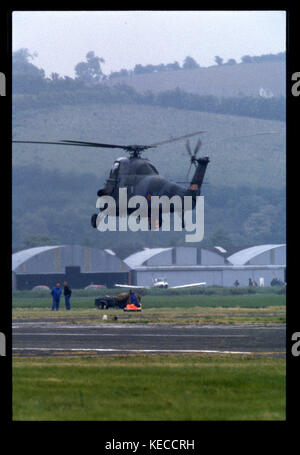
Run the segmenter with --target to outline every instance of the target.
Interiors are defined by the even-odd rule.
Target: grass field
[[[72,308],[70,312],[65,311],[63,299],[61,303],[60,312],[51,312],[51,300],[48,295],[34,297],[34,292],[24,291],[15,293],[13,297],[13,318],[30,318],[53,317],[74,323],[78,320],[81,324],[85,318],[85,322],[100,320],[105,312],[108,317],[108,323],[117,317],[119,323],[126,322],[134,323],[139,322],[146,323],[169,322],[192,323],[282,323],[286,323],[285,295],[264,292],[255,294],[231,295],[169,295],[155,292],[142,297],[142,312],[137,314],[126,314],[120,309],[98,310],[94,305],[95,293],[86,294],[80,291],[73,293],[71,304]],[[116,290],[107,290],[106,293],[116,293]]]
[[[156,93],[166,90],[173,90],[179,87],[185,91],[197,94],[211,94],[222,97],[231,96],[236,96],[239,92],[248,95],[257,96],[261,87],[262,81],[271,89],[275,96],[284,95],[285,65],[285,61],[264,61],[266,62],[231,65],[217,65],[195,69],[183,69],[179,71],[171,71],[165,72],[161,71],[149,73],[139,74],[108,79],[104,83],[110,86],[122,83],[130,85],[139,92],[146,92],[147,90]]]
[[[285,359],[255,356],[210,355],[206,354],[163,355],[153,354],[92,356],[82,353],[78,356],[13,357],[13,420],[51,420],[80,421],[90,420],[115,421],[136,420],[140,421],[161,420],[285,420]],[[128,314],[119,309],[99,310],[94,306],[95,293],[74,292],[71,311],[65,311],[62,300],[60,312],[51,312],[51,302],[48,295],[42,297],[30,291],[13,293],[13,318],[55,318],[56,323],[121,323],[126,322],[137,323],[176,322],[181,324],[188,323],[231,323],[264,324],[285,322],[285,295],[265,291],[255,294],[233,295],[168,295],[155,292],[142,298],[143,312],[136,314]],[[102,317],[105,312],[109,318],[103,322]]]
[[[15,358],[13,362],[13,420],[285,420],[285,360],[279,359],[233,358],[229,356],[216,357],[201,355],[189,356],[149,356],[136,355],[130,356],[68,358]]]

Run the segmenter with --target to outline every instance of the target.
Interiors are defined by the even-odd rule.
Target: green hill
[[[148,90],[155,93],[167,90],[171,90],[177,87],[188,92],[203,95],[209,94],[221,97],[226,97],[237,96],[241,94],[249,96],[258,96],[261,89],[266,90],[276,96],[284,96],[285,92],[286,68],[285,61],[268,61],[270,62],[248,63],[229,65],[218,65],[196,69],[148,73],[144,74],[131,74],[128,76],[123,76],[108,80],[105,83],[111,86],[122,83],[132,86],[137,92],[145,92]]]
[[[207,131],[202,136],[202,154],[210,156],[211,162],[208,168],[206,180],[213,186],[226,186],[235,187],[240,185],[252,187],[281,188],[285,187],[285,126],[284,122],[183,110],[150,106],[125,104],[92,104],[88,105],[63,105],[56,108],[13,110],[13,139],[18,140],[38,140],[47,141],[65,139],[94,141],[119,144],[149,144],[200,130]],[[59,170],[76,174],[91,173],[98,177],[99,185],[103,183],[115,158],[123,154],[121,150],[68,147],[49,145],[13,144],[13,166],[37,164],[48,170]],[[183,141],[163,146],[147,151],[144,156],[149,157],[161,174],[175,181],[184,181],[190,163]],[[221,139],[236,136],[250,135],[275,130],[280,134],[262,135],[226,140]],[[191,146],[195,145],[196,139],[192,139]]]

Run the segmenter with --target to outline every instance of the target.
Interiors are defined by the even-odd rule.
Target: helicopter
[[[110,196],[116,201],[116,210],[115,215],[118,217],[120,213],[119,188],[126,188],[128,197],[137,196],[142,196],[146,198],[148,205],[148,220],[150,230],[151,228],[151,198],[154,196],[166,196],[171,199],[174,196],[178,196],[183,201],[185,196],[192,196],[192,210],[195,206],[196,202],[196,197],[200,195],[202,185],[207,166],[210,160],[208,156],[196,158],[201,146],[201,140],[199,139],[193,151],[192,150],[188,138],[204,133],[206,131],[199,131],[178,137],[155,143],[148,145],[122,145],[80,141],[68,140],[62,140],[57,142],[39,141],[21,141],[15,140],[11,142],[18,143],[46,144],[76,146],[100,148],[117,148],[122,149],[128,153],[128,157],[121,156],[115,160],[103,188],[99,189],[97,193],[97,197]],[[186,139],[186,146],[190,159],[190,165],[187,178],[193,164],[196,168],[188,187],[186,187],[162,177],[149,159],[141,157],[142,152],[148,149]],[[157,228],[161,227],[163,211],[160,206],[158,217],[155,222]],[[97,222],[98,214],[94,213],[91,217],[91,224],[93,228],[97,228]],[[127,207],[127,216],[132,213],[137,209]],[[170,213],[174,213],[174,205],[169,206]],[[182,227],[184,227],[184,216],[182,216]]]
[[[56,142],[48,141],[33,141],[15,140],[11,142],[18,143],[47,144],[102,148],[121,149],[128,153],[128,157],[121,156],[115,160],[103,188],[99,189],[97,193],[97,197],[109,196],[113,198],[116,203],[115,217],[120,216],[120,198],[119,200],[120,189],[126,189],[127,196],[131,197],[136,196],[142,196],[147,200],[148,206],[148,219],[149,227],[152,231],[151,202],[153,196],[166,196],[170,199],[174,196],[178,196],[182,202],[187,195],[192,199],[191,210],[195,208],[198,196],[201,194],[201,189],[206,171],[210,158],[207,156],[196,158],[202,144],[199,138],[193,152],[188,138],[205,133],[207,131],[198,131],[193,133],[146,145],[122,145],[72,140],[61,140]],[[193,164],[195,168],[194,174],[190,182],[183,182],[188,183],[187,187],[162,177],[149,159],[140,157],[142,153],[146,150],[171,143],[176,141],[180,141],[186,139],[186,147],[190,160],[190,166],[186,178],[187,179]],[[267,134],[277,134],[276,130],[242,136],[235,136],[221,139],[213,142],[218,142],[227,139],[232,139],[249,137]],[[155,229],[160,228],[162,224],[163,208],[159,208],[158,218],[154,220],[155,224]],[[91,217],[91,224],[93,228],[97,228],[98,218],[101,211],[101,207],[98,214],[94,213]],[[185,228],[184,204],[182,204],[182,228]],[[127,216],[135,211],[137,207],[131,208],[127,206]],[[174,213],[175,209],[175,204],[169,204],[169,213]]]

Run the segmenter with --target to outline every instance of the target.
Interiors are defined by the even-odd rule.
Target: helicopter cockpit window
[[[110,172],[110,177],[113,178],[117,178],[119,168],[120,164],[119,162],[115,162],[113,165],[113,166]]]

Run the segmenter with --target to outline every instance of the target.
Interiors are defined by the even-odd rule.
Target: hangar
[[[129,256],[123,261],[112,251],[108,249],[100,249],[77,245],[60,245],[36,247],[16,252],[12,256],[12,289],[31,289],[37,285],[46,285],[51,287],[57,282],[68,281],[73,288],[83,288],[90,284],[102,284],[109,288],[113,287],[115,283],[145,286],[152,286],[152,279],[160,277],[166,278],[170,286],[175,286],[179,284],[188,284],[205,281],[207,285],[232,286],[237,279],[241,286],[247,286],[250,278],[258,283],[263,282],[265,286],[269,286],[272,279],[276,277],[286,283],[286,244],[275,244],[253,246],[230,254],[221,247],[186,247],[146,248]]]
[[[73,288],[83,288],[90,284],[101,284],[112,288],[115,282],[126,283],[130,282],[130,268],[112,251],[108,249],[104,250],[78,245],[55,245],[53,246],[44,246],[27,249],[17,252],[12,255],[12,289],[31,289],[37,285],[45,285],[52,287],[57,282],[68,281]]]
[[[260,245],[244,249],[228,256],[222,247],[205,248],[199,247],[179,247],[144,249],[127,257],[124,261],[132,270],[132,284],[142,286],[151,286],[153,278],[164,277],[171,287],[180,284],[188,284],[205,281],[209,285],[232,286],[237,279],[241,286],[247,286],[250,278],[269,287],[272,278],[276,277],[285,282],[286,257],[286,244],[279,245]]]

